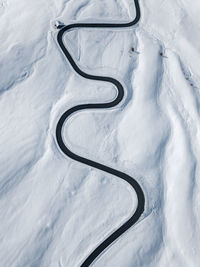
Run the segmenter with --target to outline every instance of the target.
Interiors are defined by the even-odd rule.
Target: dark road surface
[[[63,140],[62,134],[63,126],[67,119],[74,113],[82,110],[95,109],[109,109],[115,106],[120,103],[124,96],[124,89],[121,83],[115,79],[110,77],[106,77],[87,74],[80,69],[75,62],[69,52],[64,45],[63,40],[64,33],[65,33],[71,29],[80,28],[125,28],[130,27],[134,25],[139,21],[140,17],[140,9],[139,5],[138,0],[134,0],[136,9],[136,17],[132,22],[120,24],[98,23],[77,23],[62,27],[59,31],[57,37],[58,44],[59,44],[62,51],[75,71],[84,78],[97,81],[105,81],[113,84],[116,88],[118,93],[116,98],[112,101],[108,103],[101,103],[81,104],[73,107],[63,113],[59,120],[57,124],[56,131],[56,137],[58,145],[63,153],[67,156],[74,160],[84,164],[95,168],[115,176],[129,183],[137,195],[138,201],[138,205],[136,210],[132,216],[119,228],[114,232],[107,238],[97,247],[93,251],[85,260],[81,265],[81,267],[87,267],[112,243],[126,231],[136,223],[140,217],[144,210],[145,201],[144,194],[142,189],[136,180],[123,172],[117,170],[78,155],[69,150]]]

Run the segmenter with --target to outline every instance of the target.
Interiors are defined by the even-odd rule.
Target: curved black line
[[[73,59],[69,52],[64,45],[63,40],[63,36],[65,32],[71,29],[78,28],[118,28],[129,27],[135,25],[139,21],[140,17],[140,9],[139,5],[138,0],[134,0],[136,9],[136,17],[132,22],[119,24],[107,23],[80,23],[72,24],[67,26],[63,26],[58,33],[57,38],[58,43],[64,54],[73,68],[78,74],[87,79],[93,80],[104,81],[114,84],[116,86],[118,93],[117,97],[112,101],[108,103],[104,103],[82,104],[75,106],[63,113],[59,120],[57,124],[56,131],[56,136],[57,142],[59,146],[63,153],[72,159],[87,165],[109,173],[118,177],[129,183],[135,191],[137,195],[138,201],[138,205],[136,210],[129,220],[124,223],[121,227],[114,232],[99,245],[86,259],[82,264],[81,267],[88,267],[104,250],[120,236],[132,226],[136,223],[143,212],[144,208],[145,201],[144,194],[140,186],[137,181],[128,175],[124,173],[99,163],[75,154],[71,151],[67,147],[64,142],[62,136],[62,129],[65,122],[69,116],[75,112],[82,110],[89,109],[100,109],[111,108],[115,106],[120,103],[123,98],[124,94],[124,89],[121,83],[114,78],[101,76],[91,75],[84,72],[79,68]]]

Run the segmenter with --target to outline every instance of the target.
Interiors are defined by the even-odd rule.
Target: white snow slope
[[[72,117],[66,125],[64,133],[66,142],[74,152],[125,172],[138,180],[144,190],[146,200],[145,211],[138,223],[115,242],[93,265],[100,267],[169,267],[200,267],[200,261],[200,123],[199,119],[200,107],[200,28],[200,1],[180,0],[140,0],[141,12],[141,19],[138,25],[130,29],[111,30],[103,29],[75,30],[66,35],[66,44],[81,68],[90,73],[107,75],[118,79],[125,84],[126,96],[122,104],[109,111],[85,111]],[[0,237],[0,267],[78,267],[94,248],[131,215],[137,205],[137,200],[135,195],[126,184],[111,176],[73,161],[65,156],[59,151],[55,138],[55,129],[58,119],[65,110],[79,103],[110,101],[116,95],[114,87],[105,83],[86,80],[76,74],[62,54],[56,41],[57,30],[52,27],[54,20],[60,20],[66,24],[83,21],[120,22],[130,21],[135,15],[134,0],[0,0],[0,34],[1,38],[0,63]],[[133,46],[136,52],[130,51]]]

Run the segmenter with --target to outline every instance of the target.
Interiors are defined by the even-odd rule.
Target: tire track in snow
[[[57,28],[61,28],[58,33],[57,37],[57,41],[62,51],[75,71],[81,76],[87,79],[98,81],[103,81],[111,83],[115,86],[117,90],[117,94],[116,98],[112,101],[107,103],[93,103],[83,104],[77,105],[64,112],[60,118],[57,124],[56,131],[56,138],[58,145],[63,153],[67,156],[74,160],[84,164],[95,168],[115,176],[127,182],[133,189],[137,193],[138,205],[136,210],[132,216],[115,231],[109,236],[96,248],[91,253],[85,260],[81,265],[81,267],[87,267],[97,259],[97,257],[117,239],[125,232],[137,222],[144,210],[145,200],[144,194],[142,189],[136,180],[123,172],[114,169],[102,164],[83,157],[76,154],[71,151],[66,145],[63,140],[62,134],[63,126],[67,119],[74,113],[82,110],[91,109],[109,109],[119,104],[122,100],[124,96],[124,89],[121,83],[117,80],[111,77],[91,75],[82,71],[77,65],[69,52],[65,46],[63,40],[63,34],[72,29],[81,28],[125,28],[130,27],[138,23],[140,16],[140,8],[138,0],[134,0],[136,11],[136,16],[134,20],[130,22],[121,24],[115,23],[78,23],[67,25],[68,26],[62,25]]]

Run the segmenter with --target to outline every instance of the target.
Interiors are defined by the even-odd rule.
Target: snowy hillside
[[[116,78],[125,86],[125,99],[116,107],[110,110],[95,110],[78,113],[69,120],[64,130],[64,138],[71,150],[78,154],[124,172],[133,177],[139,182],[145,193],[145,211],[137,223],[106,250],[92,266],[99,267],[200,267],[200,135],[200,68],[199,1],[179,0],[140,0],[141,18],[137,25],[126,29],[79,29],[69,32],[65,37],[65,44],[82,70],[95,75],[104,75]],[[128,185],[113,176],[74,161],[63,155],[56,142],[55,134],[56,124],[64,111],[80,103],[109,102],[116,96],[115,87],[107,83],[87,80],[75,73],[58,46],[56,37],[58,32],[54,25],[57,20],[67,24],[84,21],[91,22],[109,22],[120,23],[132,21],[136,14],[134,0],[0,0],[1,41],[0,62],[0,241],[0,267],[79,267],[85,258],[108,236],[130,217],[137,206],[136,195]]]

